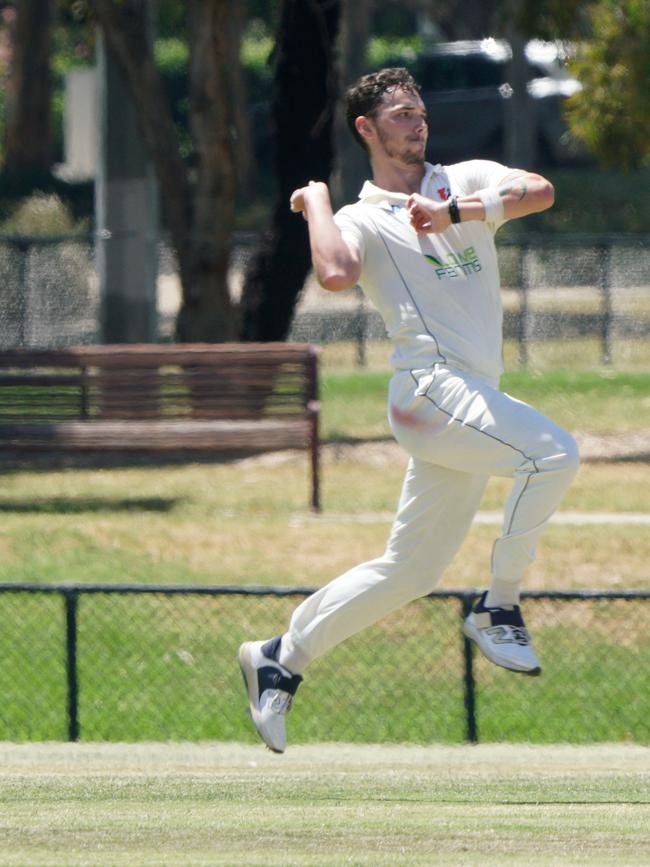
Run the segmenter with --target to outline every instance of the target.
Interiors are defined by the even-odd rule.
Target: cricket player
[[[555,198],[552,184],[540,175],[479,159],[446,166],[425,163],[428,123],[418,85],[404,68],[390,68],[365,76],[347,92],[347,118],[353,135],[369,154],[373,179],[364,183],[357,201],[333,214],[327,185],[312,181],[292,194],[290,206],[307,220],[314,271],[321,287],[333,293],[359,284],[382,314],[392,345],[393,374],[388,392],[388,414],[393,434],[410,456],[396,516],[384,553],[375,560],[358,565],[314,593],[295,609],[285,633],[269,640],[245,642],[237,655],[246,685],[253,722],[268,748],[281,753],[286,747],[285,718],[307,665],[337,644],[406,603],[430,592],[462,543],[477,510],[488,478],[494,475],[513,479],[501,534],[494,544],[490,563],[491,581],[464,623],[464,632],[494,664],[534,676],[542,672],[519,606],[520,586],[545,524],[557,508],[579,465],[578,451],[572,436],[534,409],[498,390],[502,366],[502,309],[494,234],[504,222],[550,208]]]

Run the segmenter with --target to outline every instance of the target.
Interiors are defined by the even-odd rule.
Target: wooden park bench
[[[61,451],[112,452],[257,452],[291,448],[307,449],[311,455],[311,507],[319,510],[319,466],[317,349],[309,344],[232,344],[140,344],[85,346],[54,350],[0,350],[0,451],[24,453]]]

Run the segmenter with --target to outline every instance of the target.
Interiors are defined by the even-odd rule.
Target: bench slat
[[[0,449],[58,450],[63,449],[106,450],[211,450],[305,448],[310,435],[310,422],[302,419],[290,422],[206,420],[178,421],[124,421],[112,420],[87,422],[65,421],[54,424],[0,424]]]

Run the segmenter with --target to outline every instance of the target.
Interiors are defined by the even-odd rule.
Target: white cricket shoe
[[[269,642],[258,641],[245,643],[240,646],[237,657],[247,690],[251,718],[261,738],[272,752],[283,753],[286,747],[286,735],[285,718],[292,705],[294,695],[302,680],[301,675],[294,675],[265,653],[271,653],[279,646],[279,641],[273,639]]]
[[[474,608],[464,621],[463,631],[466,637],[474,641],[488,659],[498,665],[513,671],[535,676],[541,675],[541,667],[533,650],[531,637],[525,625],[519,605],[508,608],[488,608],[484,605],[487,592],[482,594]]]

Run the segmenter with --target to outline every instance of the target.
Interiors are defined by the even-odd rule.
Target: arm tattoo
[[[511,193],[517,195],[518,200],[521,201],[525,196],[527,192],[527,184],[524,178],[519,178],[507,185],[499,188],[499,195],[504,198]]]

